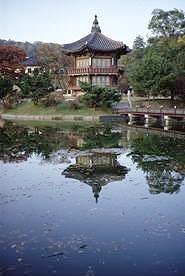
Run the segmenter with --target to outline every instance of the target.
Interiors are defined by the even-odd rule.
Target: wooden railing
[[[137,107],[133,108],[125,107],[123,108],[118,106],[114,106],[113,109],[114,113],[121,114],[125,114],[132,113],[133,115],[136,114],[141,115],[145,114],[158,115],[167,115],[178,116],[176,117],[181,116],[185,117],[185,109],[179,108],[174,107],[174,108],[154,108],[141,108]]]
[[[73,90],[80,90],[80,86],[74,85],[69,85],[68,89]]]
[[[67,74],[69,75],[73,75],[90,74],[118,74],[118,68],[114,66],[112,67],[93,67],[77,68],[67,68]]]

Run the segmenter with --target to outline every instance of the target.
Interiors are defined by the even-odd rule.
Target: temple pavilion
[[[123,42],[113,40],[102,34],[96,15],[91,29],[91,33],[77,41],[69,44],[64,44],[63,48],[66,54],[74,57],[74,68],[67,68],[68,84],[68,93],[75,95],[81,94],[79,85],[80,81],[85,82],[101,87],[116,87],[121,71],[118,66],[117,62],[121,55],[127,54],[130,50]]]

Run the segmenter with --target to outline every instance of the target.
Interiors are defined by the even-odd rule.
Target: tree
[[[129,79],[133,86],[135,91],[139,92],[142,95],[150,95],[155,96],[162,95],[166,97],[171,96],[172,101],[175,96],[179,96],[183,99],[183,86],[183,82],[185,71],[185,66],[184,62],[185,56],[185,44],[183,41],[179,41],[175,38],[169,38],[167,39],[159,39],[155,40],[146,48],[145,53],[142,59],[136,61],[130,66],[129,75]]]
[[[175,38],[171,38],[166,41],[164,41],[160,42],[160,46],[159,46],[161,58],[163,59],[162,66],[162,72],[159,83],[161,92],[164,96],[171,96],[172,101],[176,96],[182,96],[185,92],[182,91],[183,87],[182,82],[184,78],[185,72],[185,66],[184,62],[185,56],[185,44],[183,41],[179,41]]]
[[[51,43],[47,43],[37,42],[36,44],[35,42],[36,50],[36,54],[38,59],[40,63],[49,69],[50,69],[53,71],[55,71],[61,69],[61,67],[67,67],[71,65],[72,65],[73,61],[71,57],[67,56],[64,52],[62,46],[59,44]]]
[[[85,83],[85,84],[81,82],[80,85],[81,89],[86,93],[83,97],[83,101],[90,107],[111,107],[112,103],[117,102],[119,102],[121,98],[121,92],[120,94],[117,90],[109,89],[111,88],[93,86],[89,84]]]
[[[156,96],[161,93],[160,92],[160,88],[159,83],[162,72],[162,66],[163,60],[159,54],[152,48],[148,48],[143,58],[144,59],[137,60],[130,66],[129,71],[129,79],[132,84],[134,91],[138,92],[141,96],[151,95]]]
[[[145,43],[143,37],[139,35],[139,36],[136,37],[134,41],[133,46],[132,54],[136,59],[138,58],[142,58],[144,54],[145,47]]]
[[[132,85],[130,82],[129,73],[130,69],[133,65],[133,64],[137,63],[137,61],[143,58],[145,50],[145,44],[144,40],[142,36],[138,35],[135,39],[133,44],[133,48],[131,52],[126,55],[123,55],[120,60],[120,64],[122,65],[124,69],[124,73],[120,79],[119,77],[118,86],[121,91],[128,91],[129,86],[133,86]]]
[[[149,24],[148,28],[153,31],[152,32],[153,34],[159,37],[164,37],[168,38],[170,37],[174,37],[185,34],[185,13],[181,10],[175,9],[167,11],[165,11],[161,9],[154,9],[152,13],[152,17]]]
[[[174,91],[175,95],[181,99],[182,99],[183,102],[185,102],[185,75],[184,75],[177,77],[174,82]]]
[[[34,55],[35,53],[35,44],[33,44],[29,42],[23,42],[11,40],[10,39],[8,40],[0,39],[0,45],[4,45],[9,46],[7,45],[14,46],[15,46],[24,51],[25,51],[26,55],[29,57]]]
[[[25,66],[21,65],[21,61],[22,61],[25,59],[26,55],[24,51],[14,46],[10,46],[0,45],[0,74],[1,76],[9,78],[14,79],[18,78],[24,71],[24,67]]]
[[[12,85],[13,85],[11,80],[7,79],[4,78],[0,76],[0,99],[2,100],[4,108],[6,105],[6,98],[12,90]]]
[[[20,82],[20,86],[22,90],[23,96],[26,98],[32,98],[33,102],[36,104],[38,104],[40,98],[47,95],[50,91],[49,92],[49,87],[51,87],[51,81],[49,73],[45,72],[42,72],[38,74],[28,75],[28,74],[23,76]]]
[[[61,45],[53,43],[47,43],[37,42],[36,44],[35,42],[36,49],[36,53],[39,64],[48,70],[49,70],[52,75],[53,83],[54,81],[55,86],[59,86],[63,88],[64,89],[66,89],[67,83],[66,75],[64,74],[66,66],[67,67],[69,67],[73,65],[73,58],[65,54]]]
[[[185,62],[184,64],[185,56],[185,37],[180,35],[185,34],[185,16],[183,11],[175,9],[170,11],[164,11],[156,8],[152,13],[153,15],[148,28],[155,34],[155,37],[151,37],[148,39],[148,43],[146,47],[142,37],[138,36],[134,41],[132,52],[128,55],[124,56],[121,61],[125,69],[126,74],[128,77],[128,83],[133,87],[135,92],[137,92],[142,96],[150,95],[155,96],[162,95],[166,97],[171,96],[172,101],[177,96],[184,100],[185,98],[185,92],[184,88],[185,84]]]

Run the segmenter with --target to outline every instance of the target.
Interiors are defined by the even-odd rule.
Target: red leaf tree
[[[25,58],[26,57],[26,53],[21,49],[17,47],[13,46],[5,45],[0,45],[0,75],[7,78],[16,79],[24,72],[24,67],[21,63]]]

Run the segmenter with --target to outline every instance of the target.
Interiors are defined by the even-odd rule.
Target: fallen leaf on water
[[[55,257],[64,255],[64,253],[62,252],[57,252],[59,253],[55,253],[51,255],[48,255],[47,258],[51,257]]]
[[[80,245],[80,249],[83,249],[87,247],[87,245],[85,244],[81,246]]]

